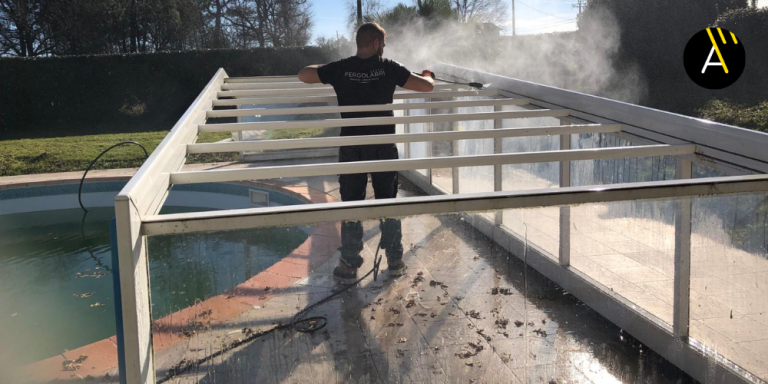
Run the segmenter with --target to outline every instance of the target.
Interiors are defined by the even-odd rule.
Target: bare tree
[[[361,15],[362,23],[369,22],[380,22],[382,18],[387,12],[382,3],[381,0],[360,0],[362,4]],[[359,26],[358,19],[358,13],[357,2],[353,2],[353,0],[347,0],[346,3],[348,21],[350,28],[354,30]]]
[[[307,45],[311,36],[312,18],[309,0],[42,0],[0,0],[0,55],[31,56],[47,54],[103,54],[235,47],[242,48]]]
[[[498,25],[506,18],[506,11],[507,9],[505,0],[453,0],[453,5],[458,17],[459,22],[464,23],[476,22],[477,23],[492,23]]]
[[[266,47],[268,42],[266,32],[267,16],[270,6],[266,0],[234,0],[227,15],[227,19],[235,29],[239,46],[245,48],[256,47]]]
[[[0,0],[0,52],[4,55],[11,53],[17,56],[35,56],[49,54],[51,49],[50,42],[46,36],[44,26],[41,21],[44,11],[42,2],[38,0]]]

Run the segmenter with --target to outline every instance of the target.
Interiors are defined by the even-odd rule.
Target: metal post
[[[409,160],[410,156],[410,143],[404,143],[404,158]],[[406,134],[410,133],[409,125],[410,124],[407,123],[403,124],[403,133]],[[403,112],[403,116],[409,116],[410,114],[410,110],[404,110]],[[404,100],[401,102],[405,103],[409,103],[411,101],[409,100]]]
[[[126,384],[125,345],[124,339],[123,322],[122,301],[120,283],[120,272],[118,252],[116,219],[113,217],[110,221],[110,240],[112,263],[113,291],[113,302],[115,313],[116,334],[118,358],[118,364],[119,380],[120,384]]]
[[[426,157],[433,158],[433,148],[434,142],[430,141],[425,143],[426,147]],[[433,179],[433,175],[432,168],[427,168],[427,181],[429,185],[432,185]],[[428,123],[425,123],[424,130],[425,131],[430,133],[434,131],[432,122]],[[431,115],[434,113],[430,107],[425,110],[426,115]],[[427,98],[423,101],[427,102],[431,102],[432,100],[431,98]]]
[[[571,221],[570,223],[571,210],[571,206],[561,206],[559,217],[559,264],[563,267],[570,266],[570,231]],[[559,187],[571,187],[571,166],[570,161],[561,161],[559,172]],[[571,134],[564,134],[560,136],[560,150],[567,150],[571,149]],[[570,125],[569,119],[560,119],[561,125]]]
[[[147,249],[147,236],[143,234],[141,229],[142,221],[135,204],[130,201],[130,197],[123,195],[118,195],[115,200],[116,227],[120,276],[120,285],[124,340],[125,371],[126,381],[132,384],[148,384],[156,382],[151,330],[151,303],[149,285],[149,265]]]
[[[502,165],[494,165],[494,191],[498,192],[503,190],[502,179]],[[494,138],[494,154],[502,153],[502,148],[503,138]],[[497,210],[495,213],[495,225],[500,226],[503,224],[503,210]],[[502,129],[502,119],[494,119],[494,129]],[[503,110],[503,106],[494,106],[494,112],[500,112]]]
[[[452,194],[460,194],[459,173],[459,167],[452,167]],[[459,156],[459,142],[455,139],[452,143],[452,156]],[[458,122],[453,121],[455,122],[451,122],[451,131],[458,131]],[[451,114],[457,114],[459,109],[455,107],[451,109]]]
[[[691,257],[691,231],[692,197],[680,197],[675,204],[675,243],[674,266],[673,328],[673,334],[680,339],[687,339],[689,335],[690,307],[690,279]],[[677,157],[676,166],[676,179],[690,179],[692,175],[692,164],[690,160]]]

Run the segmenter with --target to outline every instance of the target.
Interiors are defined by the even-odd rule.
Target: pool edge
[[[189,339],[179,335],[202,314],[211,320],[212,325],[232,319],[260,304],[266,303],[282,290],[294,285],[308,276],[311,270],[327,262],[334,254],[340,244],[340,226],[335,223],[324,223],[313,227],[313,231],[302,244],[270,267],[233,288],[196,304],[153,321],[153,348],[158,352]],[[115,377],[117,369],[117,350],[116,337],[112,336],[21,367],[18,372],[21,382],[46,382],[78,379]],[[278,181],[263,182],[241,181],[232,184],[258,187],[284,193],[307,203],[322,203],[339,201],[331,195],[305,185],[294,185]],[[82,176],[81,172],[58,173],[0,177],[0,189],[19,188],[63,184],[79,181]],[[96,182],[129,180],[137,169],[96,170],[85,182]],[[78,371],[64,371],[63,366],[64,360],[74,360],[83,355],[88,356]]]

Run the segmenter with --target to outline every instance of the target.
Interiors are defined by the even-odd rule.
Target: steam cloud
[[[403,28],[389,28],[387,43],[384,56],[397,60],[417,72],[429,68],[439,61],[548,85],[633,103],[637,103],[645,93],[645,88],[636,68],[617,68],[612,58],[617,53],[620,42],[619,30],[614,17],[606,11],[600,18],[601,24],[590,23],[577,32],[530,35],[511,37],[484,36],[471,26],[446,23],[439,27],[430,26],[421,19],[417,19]]]

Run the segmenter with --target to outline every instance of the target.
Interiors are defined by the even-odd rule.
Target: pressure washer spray
[[[435,80],[453,84],[462,85],[481,90],[490,86],[490,83],[484,84],[477,82],[458,82],[442,79],[436,77],[434,72],[428,70],[424,70],[429,72],[429,76]],[[412,72],[415,74],[424,76],[423,74]]]

